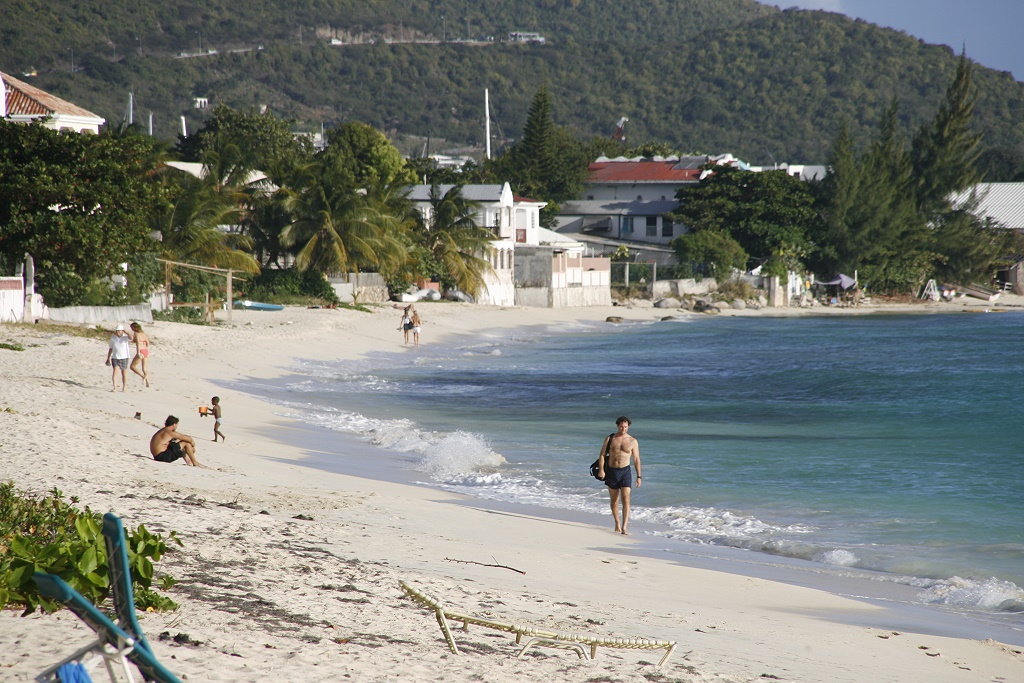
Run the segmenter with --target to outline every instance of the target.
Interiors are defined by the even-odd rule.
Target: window
[[[646,219],[646,235],[649,237],[657,237],[657,216],[647,216]]]
[[[666,217],[662,217],[662,237],[672,237],[674,230],[673,231],[674,225],[672,219]]]
[[[633,217],[626,216],[622,218],[622,233],[632,233],[634,228],[633,227]]]

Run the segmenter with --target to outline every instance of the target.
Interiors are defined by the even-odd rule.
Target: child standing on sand
[[[222,441],[226,441],[226,439],[220,430],[220,426],[222,425],[222,410],[220,404],[220,399],[218,396],[214,396],[211,400],[212,408],[211,406],[212,413],[215,419],[214,426],[214,437],[213,441],[217,442],[219,436]]]

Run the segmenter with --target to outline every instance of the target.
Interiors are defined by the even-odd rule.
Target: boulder
[[[672,321],[678,319],[674,316],[665,316],[660,319],[660,321]]]
[[[740,299],[735,299],[731,304],[731,308],[737,310],[743,310],[747,308],[746,302]]]
[[[673,297],[667,297],[658,300],[654,302],[653,306],[656,308],[678,308],[681,306],[681,302],[677,299]]]
[[[606,322],[618,324],[623,322],[623,318],[619,316],[609,316],[606,318]]]
[[[768,300],[762,295],[758,295],[757,299],[758,303],[761,307],[766,307],[768,304]]]

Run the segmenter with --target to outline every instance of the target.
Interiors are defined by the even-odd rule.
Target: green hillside
[[[629,143],[662,140],[686,152],[731,152],[753,163],[781,161],[821,163],[843,119],[849,121],[855,137],[874,129],[893,95],[902,101],[903,126],[912,131],[936,108],[955,69],[957,56],[947,47],[929,45],[903,33],[823,12],[782,11],[746,0],[650,0],[632,3],[579,0],[448,1],[408,0],[281,2],[255,1],[240,5],[211,0],[199,7],[177,0],[149,6],[82,0],[59,11],[27,0],[8,0],[8,17],[0,27],[0,70],[16,75],[36,68],[32,82],[117,122],[122,118],[130,89],[136,94],[138,122],[153,110],[157,136],[173,140],[183,113],[194,131],[204,114],[190,108],[194,95],[238,108],[265,105],[310,131],[352,119],[365,121],[393,135],[427,136],[465,144],[483,144],[483,89],[490,88],[495,136],[509,139],[520,133],[531,98],[542,82],[551,90],[556,121],[573,127],[581,136],[609,135],[619,116],[628,116]],[[1024,152],[1024,86],[1008,74],[978,67],[975,76],[981,92],[974,122],[990,147]],[[461,40],[503,36],[514,30],[541,32],[548,41],[544,46]],[[218,54],[178,59],[179,52],[198,53],[201,39],[203,51],[217,49]],[[76,71],[70,70],[73,49]]]

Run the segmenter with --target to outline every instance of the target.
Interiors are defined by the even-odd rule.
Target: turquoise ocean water
[[[519,330],[378,355],[358,362],[297,362],[293,375],[279,381],[251,383],[241,387],[280,405],[280,413],[375,445],[374,458],[387,459],[421,483],[491,500],[593,515],[594,524],[611,526],[605,491],[586,472],[618,415],[629,415],[641,447],[645,485],[634,492],[633,531],[668,552],[742,552],[762,565],[783,563],[837,579],[856,577],[908,587],[909,601],[988,619],[1024,633],[1024,407],[1024,313],[1008,313],[782,319],[709,317],[633,325],[584,324]],[[345,472],[346,450],[339,444],[336,468]]]

